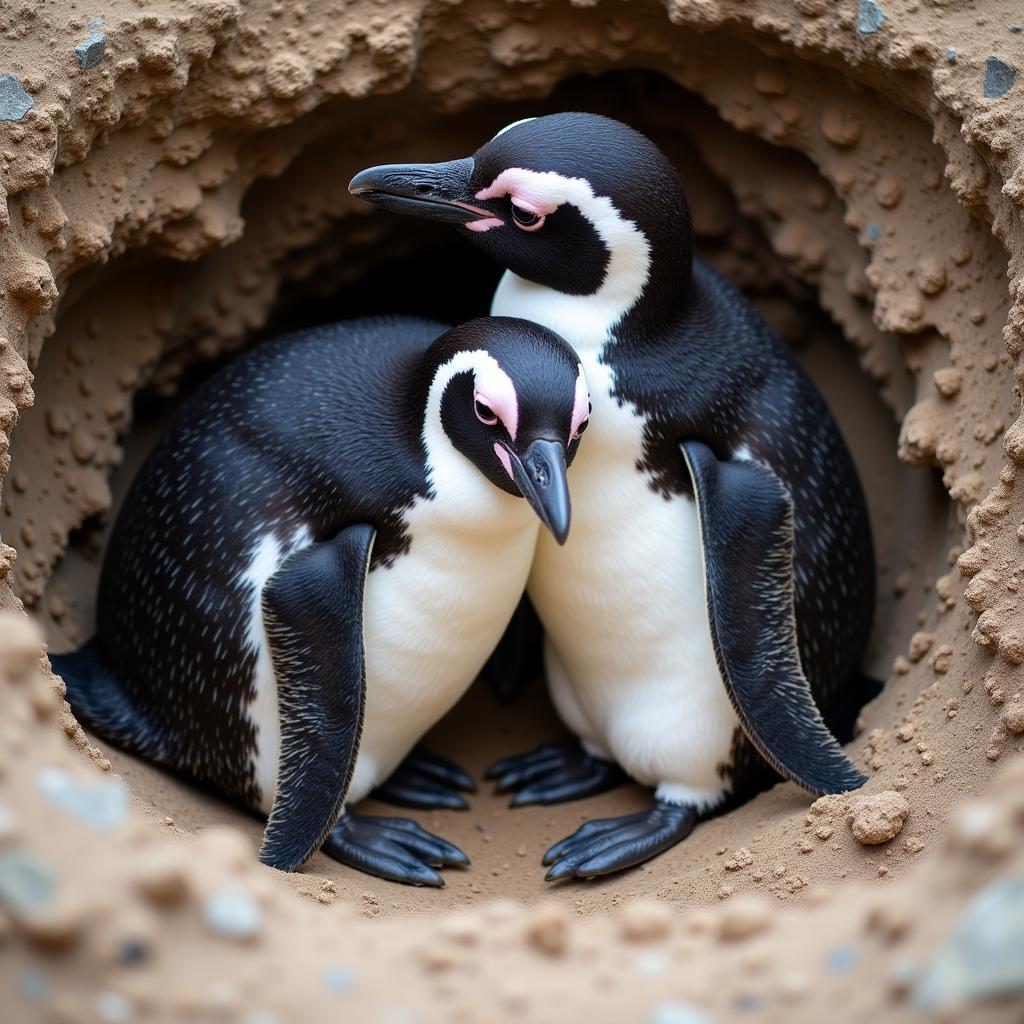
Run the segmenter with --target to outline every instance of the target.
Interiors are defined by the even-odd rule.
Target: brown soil
[[[0,75],[16,75],[36,105],[0,128],[0,454],[2,462],[0,640],[0,976],[6,1021],[224,1020],[684,1021],[658,1005],[684,1002],[717,1018],[886,1020],[912,1016],[916,980],[977,889],[1024,868],[1021,757],[1024,741],[1024,627],[1018,605],[1024,513],[1014,482],[1024,454],[1020,409],[1021,85],[996,98],[983,96],[988,57],[1024,67],[1013,6],[887,0],[878,32],[860,33],[856,3],[684,0],[668,4],[400,4],[210,0],[109,0],[93,9],[28,4],[0,13]],[[474,860],[439,893],[400,888],[350,872],[320,856],[293,877],[258,867],[252,853],[260,822],[83,734],[57,696],[35,640],[19,609],[24,606],[57,651],[87,637],[104,534],[131,474],[175,403],[220,359],[266,330],[395,304],[458,320],[485,307],[489,279],[453,298],[440,273],[400,300],[381,282],[412,259],[470,274],[475,261],[439,234],[358,207],[342,186],[367,163],[459,156],[523,113],[571,106],[606,110],[651,133],[678,162],[691,194],[702,253],[757,301],[822,387],[852,447],[869,495],[880,564],[879,609],[869,668],[889,680],[849,752],[872,775],[862,795],[815,802],[782,784],[643,868],[596,884],[544,886],[539,853],[583,820],[638,808],[644,794],[627,789],[563,808],[511,811],[484,786],[468,812],[421,817]],[[476,689],[429,740],[478,774],[490,760],[560,732],[539,682],[509,709]],[[107,796],[111,770],[128,783],[134,804],[126,823],[97,830],[54,803],[54,766]],[[224,886],[244,888],[263,915],[247,939],[229,939],[203,920]],[[2,865],[13,854],[54,871],[55,893],[36,907],[20,904]],[[1020,1020],[1020,1006],[994,1000],[944,1011],[950,1020]],[[107,36],[99,66],[80,70],[72,49],[93,30]]]

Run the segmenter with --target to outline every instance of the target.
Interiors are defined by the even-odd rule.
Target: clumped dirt
[[[680,1024],[753,1015],[772,1020],[897,1019],[940,1007],[948,1020],[1016,1020],[1024,978],[966,961],[955,939],[981,914],[974,946],[999,929],[990,905],[1020,909],[1008,880],[1024,871],[1024,619],[1019,608],[1024,512],[1016,482],[1024,451],[1019,399],[1024,323],[1020,82],[1024,39],[1012,3],[745,1],[411,4],[105,0],[91,8],[27,3],[0,13],[0,119],[0,145],[0,609],[0,981],[6,1021],[206,1020],[557,1021],[584,1019]],[[544,886],[539,854],[581,821],[641,807],[642,792],[629,788],[567,807],[511,811],[484,787],[467,813],[422,815],[422,823],[458,843],[474,861],[439,893],[391,887],[318,857],[289,877],[254,862],[260,822],[82,733],[41,655],[87,638],[104,532],[130,477],[177,398],[231,352],[273,328],[387,307],[458,318],[482,312],[493,280],[445,235],[372,212],[348,198],[343,184],[368,163],[463,156],[509,120],[567,106],[606,110],[651,133],[676,161],[691,192],[701,253],[748,292],[819,382],[852,446],[869,495],[880,567],[878,620],[867,667],[888,681],[849,752],[871,777],[862,793],[811,801],[793,785],[780,785],[639,870],[594,884]],[[429,739],[478,774],[491,759],[559,734],[539,682],[509,708],[476,689]],[[419,284],[397,296],[393,276],[430,265]]]

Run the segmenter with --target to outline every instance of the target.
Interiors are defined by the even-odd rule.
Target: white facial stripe
[[[510,479],[514,479],[510,457],[508,453],[502,445],[495,441],[493,447],[496,454],[502,464]]]
[[[491,408],[505,427],[514,442],[518,427],[518,400],[514,385],[510,377],[490,355],[483,353],[487,360],[475,369],[475,393],[487,405]]]
[[[539,215],[545,215],[553,212],[564,202],[569,201],[567,185],[583,179],[567,179],[553,172],[536,172],[518,168],[509,168],[498,175],[490,185],[476,193],[476,199],[487,200],[508,195],[514,203],[529,212]]]
[[[520,168],[509,168],[498,175],[490,185],[477,194],[478,199],[487,199],[507,195],[534,206],[533,212],[549,213],[565,202],[575,206],[590,223],[609,253],[605,277],[597,293],[582,296],[566,295],[525,280],[508,271],[500,284],[492,306],[491,314],[519,316],[542,324],[559,333],[578,349],[604,344],[611,330],[640,298],[649,277],[652,252],[647,238],[634,222],[622,216],[609,198],[595,195],[590,183],[582,178],[566,178],[554,172],[538,172]]]
[[[575,389],[574,406],[571,424],[570,441],[575,435],[581,423],[588,417],[590,408],[589,393],[583,366],[579,364]]]
[[[513,439],[518,427],[518,400],[512,380],[492,356],[484,350],[460,351],[437,369],[429,390],[426,413],[423,425],[423,439],[430,466],[438,467],[453,447],[444,430],[441,419],[441,404],[444,393],[451,380],[460,373],[471,372],[474,377],[474,391],[498,416]]]
[[[493,141],[516,126],[523,124],[536,119],[535,117],[529,117],[527,118],[521,119],[511,123],[500,130],[494,135],[490,141]]]

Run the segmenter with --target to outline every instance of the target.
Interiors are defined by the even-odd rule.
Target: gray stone
[[[876,32],[883,26],[887,19],[885,14],[875,0],[861,0],[858,13],[858,32],[863,35],[872,34]]]
[[[1014,84],[1017,70],[996,55],[990,55],[987,60],[985,68],[983,84],[983,95],[987,98],[999,98],[1008,93]]]
[[[953,47],[949,47],[947,50],[947,61],[951,64],[955,64],[957,60],[958,53],[957,49]]]
[[[13,850],[0,855],[0,902],[19,912],[31,911],[44,906],[53,898],[57,880],[56,872],[49,863],[34,855],[21,850]]]
[[[329,991],[337,993],[347,993],[354,987],[354,977],[352,973],[343,967],[332,965],[323,972],[323,981],[325,986]]]
[[[37,785],[50,802],[66,813],[97,829],[109,829],[120,825],[127,815],[129,807],[128,788],[118,779],[101,780],[95,783],[83,784],[75,781],[68,772],[58,768],[41,769],[37,776]]]
[[[94,31],[75,47],[75,54],[81,69],[85,70],[90,69],[98,65],[104,56],[107,40],[105,35],[101,32]]]
[[[831,972],[837,974],[846,974],[853,970],[859,959],[860,955],[858,950],[854,945],[844,944],[835,947],[828,952],[826,959],[826,965]]]
[[[135,1014],[131,1004],[124,996],[119,993],[111,991],[105,991],[98,995],[96,1001],[96,1009],[99,1019],[105,1024],[132,1024],[135,1018]]]
[[[20,121],[34,105],[34,100],[24,89],[19,79],[12,75],[0,76],[0,121]]]
[[[713,1019],[704,1009],[692,1003],[677,1001],[660,1003],[653,1007],[648,1017],[647,1024],[713,1024]]]
[[[1024,877],[1018,876],[996,881],[987,886],[972,899],[950,936],[925,965],[920,980],[913,991],[913,1002],[921,1009],[932,1010],[976,1000],[1024,994]]]
[[[203,911],[204,920],[210,929],[217,934],[233,938],[250,938],[255,936],[261,931],[263,924],[263,913],[246,890],[239,888],[226,887],[212,893],[205,901]]]
[[[26,999],[33,1002],[41,1001],[49,995],[50,985],[48,977],[41,971],[34,968],[23,968],[19,975],[18,986],[21,995]]]

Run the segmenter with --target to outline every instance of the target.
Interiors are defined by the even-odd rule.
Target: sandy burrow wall
[[[110,504],[108,481],[136,389],[148,381],[169,389],[186,366],[236,345],[265,318],[283,280],[375,257],[381,230],[344,193],[349,174],[370,161],[467,153],[481,137],[466,110],[484,100],[529,99],[574,72],[636,67],[659,71],[708,100],[731,130],[710,117],[693,138],[703,161],[726,181],[794,274],[813,285],[902,422],[900,453],[909,464],[938,466],[966,534],[932,575],[915,635],[858,756],[929,808],[987,787],[992,764],[1017,749],[1024,628],[1016,607],[1024,514],[1014,477],[1024,454],[1018,379],[1023,344],[1020,85],[986,99],[986,65],[997,55],[996,79],[1024,62],[1012,4],[882,3],[779,2],[561,3],[306,3],[169,0],[76,7],[14,5],[0,11],[1,75],[14,74],[35,104],[19,122],[0,122],[0,421],[4,473],[14,430],[14,471],[3,483],[1,604],[36,603],[72,529]],[[47,919],[11,912],[25,942],[0,965],[0,982],[23,988],[39,948],[68,944],[65,1019],[80,1020],[81,992],[107,982],[137,1010],[164,1004],[158,981],[174,969],[191,972],[177,1010],[239,1017],[250,1008],[328,1010],[369,1013],[375,980],[388,979],[385,1008],[420,1004],[426,1019],[564,1019],[569,1012],[618,1021],[658,1000],[685,996],[724,1013],[734,992],[722,979],[761,974],[767,1006],[790,1019],[840,1005],[898,1013],[911,974],[892,971],[887,942],[922,956],[982,881],[1010,870],[1022,847],[1019,771],[951,831],[948,847],[878,898],[847,891],[782,916],[738,901],[680,922],[641,905],[622,921],[573,926],[563,910],[500,908],[440,924],[378,922],[370,939],[355,909],[327,920],[268,883],[230,837],[211,835],[202,857],[184,861],[141,825],[98,838],[32,815],[37,766],[77,763],[52,719],[84,746],[71,714],[34,685],[12,683],[5,697],[3,798],[23,815],[22,839],[43,836],[73,894]],[[244,944],[232,945],[200,912],[225,878],[249,889],[265,919]],[[807,934],[869,937],[862,958],[886,981],[865,988],[845,970],[806,972]],[[163,953],[132,981],[103,942],[126,913]],[[95,68],[81,69],[72,49],[92,33],[104,36],[105,51]],[[105,911],[82,916],[81,893],[96,891]],[[362,977],[351,986],[328,974],[339,960]],[[950,796],[922,795],[954,777]],[[111,1019],[116,999],[88,1011]],[[939,824],[920,821],[918,831],[930,841]],[[559,984],[570,966],[579,980],[570,990]]]

